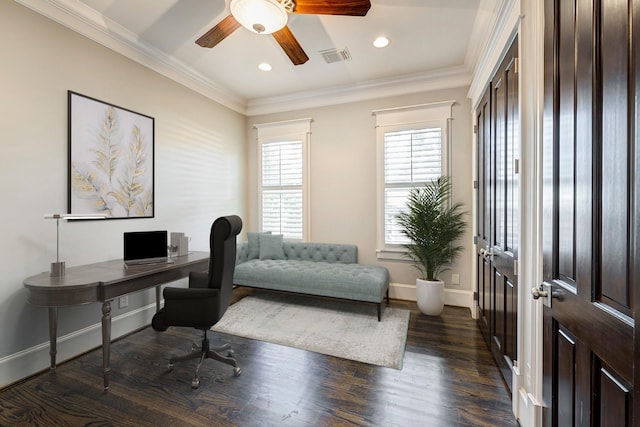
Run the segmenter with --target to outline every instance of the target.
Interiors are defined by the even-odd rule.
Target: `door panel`
[[[476,245],[477,270],[478,310],[478,321],[480,329],[486,342],[489,343],[491,338],[492,310],[492,301],[493,297],[490,265],[484,254],[490,246],[491,224],[491,210],[492,202],[490,189],[491,159],[491,106],[490,102],[491,94],[491,86],[489,86],[483,97],[477,110],[477,176],[478,186],[477,201],[478,205],[476,211],[477,215],[476,222],[477,226]]]
[[[559,361],[557,369],[558,383],[558,396],[557,411],[558,425],[565,426],[571,426],[575,425],[574,409],[574,403],[577,399],[575,397],[575,374],[574,367],[577,363],[576,356],[576,344],[575,339],[568,331],[560,329],[558,332],[556,345],[559,356]]]
[[[600,419],[601,425],[605,425],[610,420],[617,420],[618,425],[631,425],[631,400],[630,387],[625,385],[624,381],[611,372],[604,368],[600,368],[600,376],[601,392],[599,396],[600,401],[598,406],[602,408]]]
[[[493,293],[491,290],[491,281],[489,263],[482,255],[477,255],[478,259],[477,264],[479,269],[478,274],[478,289],[479,293],[478,310],[479,325],[486,342],[488,343],[490,339],[490,326],[492,322],[491,318],[492,306],[491,302]]]
[[[493,132],[492,147],[494,155],[493,184],[491,190],[495,195],[492,208],[495,213],[495,225],[493,229],[494,240],[491,249],[491,266],[493,270],[495,297],[495,316],[493,336],[491,349],[498,363],[509,390],[512,384],[512,367],[517,358],[517,308],[518,280],[515,268],[518,251],[518,225],[519,209],[517,193],[519,186],[515,164],[519,150],[518,78],[516,69],[517,57],[517,38],[512,43],[494,79],[492,101],[494,99],[492,119]]]
[[[506,300],[505,285],[506,281],[504,276],[494,266],[490,266],[493,273],[493,275],[495,306],[494,313],[494,327],[492,333],[492,337],[491,348],[499,364],[502,362],[504,333],[506,326],[506,308],[504,303]]]
[[[478,231],[476,248],[478,271],[477,277],[479,325],[509,388],[512,382],[512,369],[517,357],[518,281],[516,267],[519,240],[518,231],[519,205],[517,159],[519,151],[519,96],[517,70],[517,40],[514,40],[484,96],[477,110],[478,136],[478,202],[477,217]]]
[[[558,153],[559,163],[562,167],[558,169],[558,247],[559,251],[558,262],[558,272],[568,285],[575,281],[574,256],[574,240],[575,230],[574,215],[575,191],[574,180],[575,173],[574,152],[574,144],[567,144],[558,145]],[[559,111],[558,132],[560,141],[575,141],[574,131],[576,126],[574,110],[575,106],[574,56],[575,46],[575,29],[574,20],[569,18],[575,16],[575,3],[571,1],[560,1],[559,12],[560,18],[567,17],[559,29],[558,56],[559,79],[558,84],[559,100]]]
[[[545,0],[545,85],[543,183],[543,271],[545,286],[543,369],[544,421],[547,426],[629,426],[633,424],[634,362],[634,293],[638,276],[633,274],[638,235],[630,232],[638,214],[637,205],[633,205],[631,194],[639,195],[634,169],[631,165],[637,150],[635,131],[635,56],[631,56],[638,30],[630,18],[640,2],[620,0]]]
[[[597,151],[601,152],[602,189],[602,210],[601,215],[602,229],[607,231],[601,242],[601,251],[612,256],[602,266],[600,274],[602,300],[628,315],[630,314],[630,299],[627,274],[628,270],[628,239],[606,238],[606,236],[622,236],[627,234],[629,206],[626,202],[628,198],[627,180],[628,176],[628,157],[629,121],[627,116],[629,109],[628,73],[620,74],[621,70],[628,70],[629,56],[627,1],[611,0],[602,9],[602,100],[602,141],[608,143]]]
[[[515,284],[511,280],[506,280],[505,293],[506,297],[505,306],[505,333],[504,354],[507,359],[506,361],[508,366],[512,367],[517,353],[517,317],[518,297]]]

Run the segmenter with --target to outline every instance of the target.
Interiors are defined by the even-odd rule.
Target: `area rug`
[[[383,307],[382,320],[378,323],[375,304],[371,304],[287,294],[274,293],[245,297],[229,307],[224,316],[212,330],[248,338],[264,341],[375,365],[398,369],[402,369],[403,359],[410,313],[408,310],[387,307]]]

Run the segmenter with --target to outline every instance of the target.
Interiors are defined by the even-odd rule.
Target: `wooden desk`
[[[56,369],[58,307],[60,307],[102,302],[102,333],[104,390],[109,388],[111,326],[111,302],[121,296],[153,287],[156,287],[156,309],[160,309],[161,289],[160,285],[186,277],[193,271],[207,271],[209,258],[209,252],[192,252],[188,255],[173,258],[173,263],[126,267],[121,259],[69,268],[63,277],[50,277],[48,272],[27,278],[23,283],[28,292],[27,299],[29,303],[49,308],[49,324],[51,371]]]

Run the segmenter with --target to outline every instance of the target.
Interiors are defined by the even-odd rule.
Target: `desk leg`
[[[57,344],[57,331],[58,315],[58,311],[57,307],[49,307],[49,326],[50,348],[50,370],[55,372],[56,366]]]
[[[156,293],[156,312],[159,312],[161,308],[160,306],[161,296],[161,286],[159,285],[155,287]]]
[[[111,369],[110,366],[110,348],[111,326],[111,301],[104,301],[102,308],[102,312],[103,314],[102,319],[103,363],[103,371],[104,389],[109,390],[109,374]]]

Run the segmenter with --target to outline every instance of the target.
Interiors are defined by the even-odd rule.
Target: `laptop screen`
[[[167,258],[167,230],[162,231],[151,231],[129,232],[124,232],[124,262],[131,261],[163,258]]]

